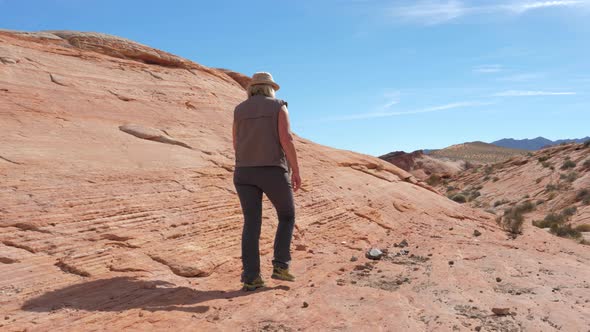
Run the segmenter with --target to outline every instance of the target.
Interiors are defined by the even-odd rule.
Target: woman
[[[237,106],[234,111],[233,140],[236,161],[234,175],[234,182],[240,201],[244,217],[242,240],[242,258],[243,268],[242,279],[244,290],[250,291],[264,286],[260,271],[259,241],[261,229],[262,213],[262,193],[266,195],[275,207],[279,221],[274,243],[273,273],[271,277],[278,280],[294,281],[294,277],[289,271],[291,241],[295,219],[293,194],[300,186],[301,182],[297,157],[289,124],[287,103],[279,99],[275,99],[275,91],[280,88],[269,73],[261,72],[254,74],[247,89],[248,99]]]

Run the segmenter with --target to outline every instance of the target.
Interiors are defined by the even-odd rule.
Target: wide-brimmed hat
[[[280,89],[280,87],[273,79],[271,74],[267,72],[256,72],[252,77],[252,79],[248,86],[256,85],[261,84],[266,84],[271,85],[274,89],[276,91]]]

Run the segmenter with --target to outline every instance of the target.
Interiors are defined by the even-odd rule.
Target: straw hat
[[[249,86],[260,84],[266,84],[271,85],[274,89],[276,91],[280,89],[280,86],[275,82],[274,81],[271,74],[267,72],[256,72],[252,77],[252,79],[250,83],[249,82]]]

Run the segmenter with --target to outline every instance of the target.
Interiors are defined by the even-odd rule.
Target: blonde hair
[[[272,98],[275,98],[275,92],[274,88],[270,85],[266,84],[256,84],[248,87],[247,91],[248,93],[248,97],[251,97],[257,95],[261,95]]]

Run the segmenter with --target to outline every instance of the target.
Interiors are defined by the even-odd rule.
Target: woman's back
[[[236,126],[236,167],[263,166],[278,166],[288,170],[287,161],[279,140],[278,122],[279,112],[282,106],[287,104],[282,100],[259,95],[255,95],[235,107],[234,116],[234,122]]]

